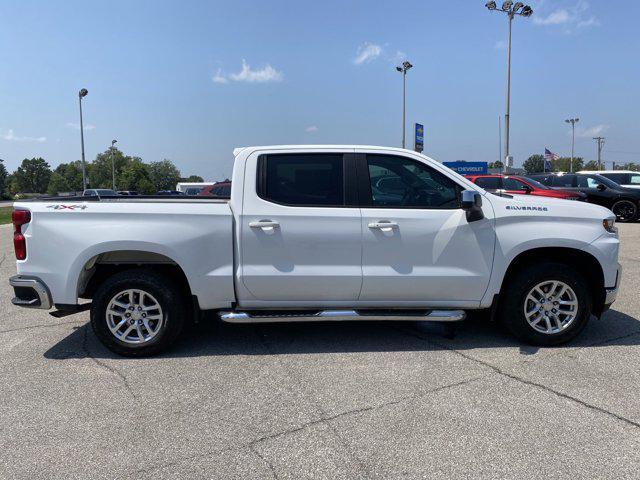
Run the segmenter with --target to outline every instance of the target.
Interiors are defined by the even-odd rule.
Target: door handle
[[[393,231],[394,228],[398,228],[399,225],[395,222],[387,221],[381,221],[377,222],[373,222],[368,224],[368,228],[373,229],[378,229],[384,232],[389,232]]]
[[[254,221],[249,223],[249,227],[252,228],[260,228],[265,231],[271,231],[277,228],[280,226],[278,222],[269,220],[262,220],[258,221]]]

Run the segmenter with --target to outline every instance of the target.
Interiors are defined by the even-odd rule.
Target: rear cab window
[[[261,155],[258,160],[258,171],[257,190],[258,196],[264,200],[281,205],[303,207],[345,207],[345,187],[344,162],[342,153],[314,153],[312,154],[277,154]]]

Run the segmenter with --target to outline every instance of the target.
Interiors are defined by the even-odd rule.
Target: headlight
[[[615,219],[604,219],[603,222],[603,226],[606,231],[612,233],[616,233],[617,231],[616,227],[615,226]]]

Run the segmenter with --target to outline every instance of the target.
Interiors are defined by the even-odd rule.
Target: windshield
[[[524,181],[525,181],[534,187],[538,189],[545,190],[549,190],[550,188],[535,180],[528,177],[522,177]]]

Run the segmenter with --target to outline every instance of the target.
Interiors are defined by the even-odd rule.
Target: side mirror
[[[598,191],[602,191],[606,190],[607,187],[603,184],[598,184],[596,187]]]
[[[532,190],[532,188],[527,185],[525,185],[524,184],[523,189],[526,195],[527,194],[531,194]]]
[[[468,222],[478,221],[484,218],[484,215],[482,209],[482,197],[479,192],[472,190],[464,190],[461,194],[461,207],[466,213],[467,218]]]

